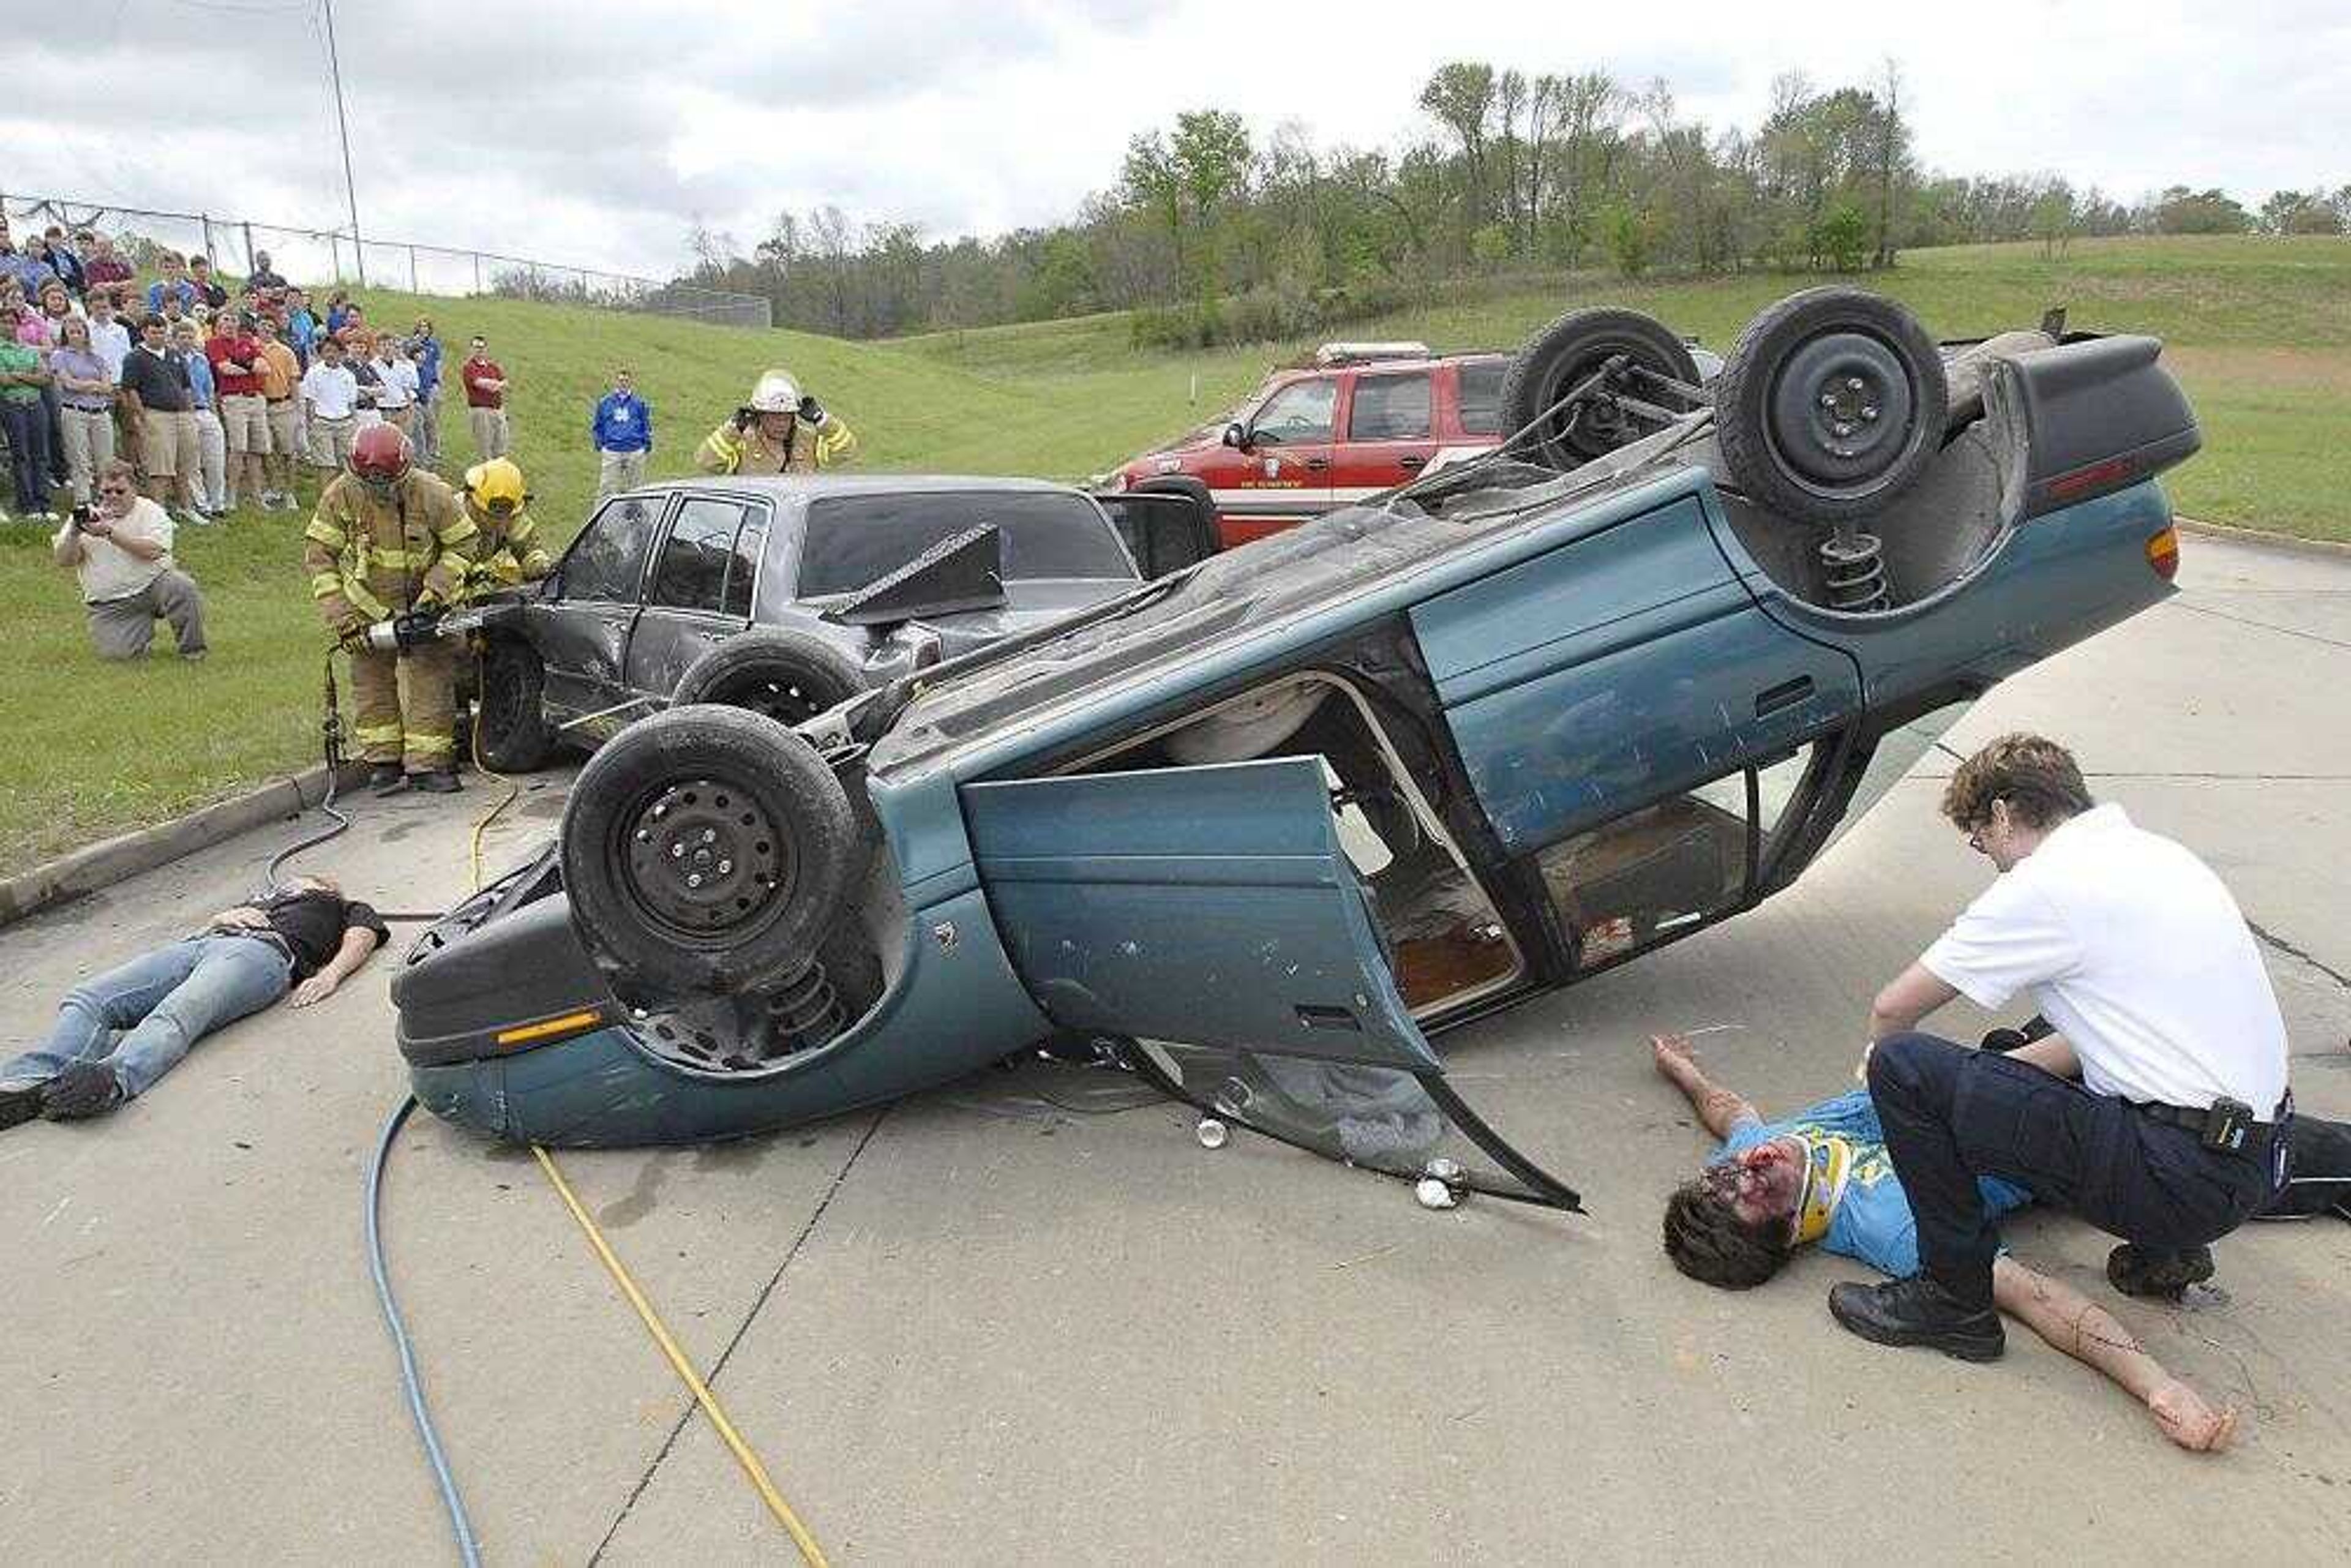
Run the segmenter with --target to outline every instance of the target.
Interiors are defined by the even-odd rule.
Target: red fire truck
[[[1509,356],[1494,351],[1437,356],[1424,343],[1325,343],[1309,366],[1276,371],[1230,416],[1127,462],[1110,477],[1112,491],[1160,490],[1191,494],[1214,506],[1224,549],[1260,538],[1490,449],[1502,440],[1500,392]]]

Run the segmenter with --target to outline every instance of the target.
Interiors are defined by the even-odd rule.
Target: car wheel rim
[[[1823,497],[1865,494],[1873,484],[1897,465],[1911,440],[1915,401],[1910,374],[1897,351],[1880,339],[1859,331],[1825,332],[1797,346],[1771,381],[1767,413],[1771,450],[1779,465],[1803,487]]]
[[[717,700],[727,706],[740,707],[787,726],[798,724],[823,711],[823,706],[799,682],[789,677],[759,678],[732,688]]]
[[[721,780],[704,778],[671,783],[648,797],[625,824],[621,857],[627,892],[648,917],[674,935],[695,939],[728,935],[762,919],[789,896],[795,865],[782,825],[753,793]]]

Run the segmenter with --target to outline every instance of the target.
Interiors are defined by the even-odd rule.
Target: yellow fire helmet
[[[508,516],[520,509],[528,497],[524,475],[517,464],[503,456],[471,466],[465,475],[465,491],[477,507],[493,515]]]

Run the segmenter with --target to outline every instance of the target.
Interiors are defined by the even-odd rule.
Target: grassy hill
[[[615,365],[630,364],[656,413],[655,476],[686,471],[698,439],[738,402],[760,368],[782,362],[860,432],[865,466],[1081,477],[1228,406],[1299,344],[1177,355],[1134,352],[1123,315],[954,332],[872,345],[514,301],[426,299],[372,290],[362,296],[372,320],[400,324],[429,313],[453,345],[479,330],[512,375],[517,455],[530,477],[542,526],[568,539],[593,496],[588,413]],[[298,568],[300,514],[240,514],[221,528],[183,531],[179,557],[208,593],[214,654],[198,668],[162,656],[136,668],[102,666],[89,654],[70,577],[49,563],[47,538],[21,523],[0,529],[0,870],[158,818],[315,759],[323,642]],[[1939,336],[1971,336],[2034,321],[2048,304],[2068,304],[2076,326],[2161,334],[2207,424],[2207,451],[2171,481],[2186,514],[2320,538],[2351,538],[2351,474],[2342,412],[2351,390],[2351,240],[2314,238],[2093,241],[2052,262],[2029,245],[1920,252],[1870,285],[1906,299]],[[1507,347],[1573,304],[1633,304],[1723,348],[1754,309],[1811,279],[1761,277],[1635,284],[1593,276],[1483,286],[1448,302],[1349,328],[1347,336],[1422,338],[1441,348]],[[444,408],[444,441],[453,477],[471,456],[461,408]]]

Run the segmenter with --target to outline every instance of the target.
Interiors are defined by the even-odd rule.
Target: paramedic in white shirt
[[[1875,998],[1865,1072],[1894,1166],[1916,1213],[1922,1272],[1879,1286],[1838,1285],[1830,1308],[1843,1326],[1876,1343],[1928,1345],[1967,1359],[1989,1359],[2001,1350],[1991,1283],[1999,1235],[1980,1197],[1978,1176],[2001,1177],[2122,1239],[2106,1270],[2118,1290],[2173,1298],[2213,1271],[2209,1245],[2266,1206],[2286,1181],[2287,1048],[2281,1013],[2254,939],[2234,901],[2212,871],[2182,845],[2134,826],[2118,805],[2094,805],[2073,756],[2043,737],[2010,734],[1990,743],[1955,771],[1941,810],[2001,873],[1943,936]],[[2079,1081],[1916,1030],[1919,1021],[1959,996],[1996,1010],[2026,990],[2079,1065]]]

